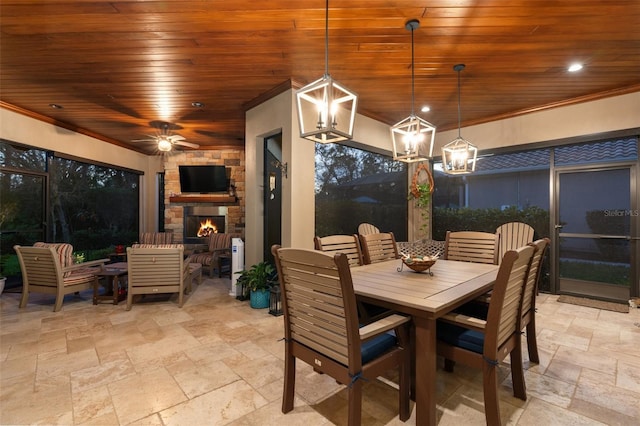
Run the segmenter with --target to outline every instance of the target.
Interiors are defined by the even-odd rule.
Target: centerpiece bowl
[[[412,270],[416,272],[422,272],[427,271],[437,262],[437,257],[429,256],[419,256],[415,257],[407,256],[402,258],[402,263]],[[399,269],[402,270],[402,268]]]

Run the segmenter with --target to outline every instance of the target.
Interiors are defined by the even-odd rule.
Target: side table
[[[111,262],[118,263],[126,263],[127,261],[127,254],[128,253],[125,252],[121,253],[112,253],[108,255]]]
[[[119,289],[121,281],[124,283],[123,278],[127,276],[128,272],[128,265],[124,261],[103,266],[100,271],[96,273],[93,289],[93,304],[97,305],[99,301],[106,300],[110,300],[115,305],[117,305],[120,299]],[[99,278],[104,276],[106,285],[106,292],[102,295],[99,294]]]

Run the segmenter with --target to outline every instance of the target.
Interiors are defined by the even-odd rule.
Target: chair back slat
[[[528,274],[523,296],[522,309],[522,316],[523,318],[529,314],[535,307],[535,298],[537,291],[538,282],[541,270],[542,263],[550,242],[549,238],[542,238],[530,244],[538,248],[534,254]]]
[[[461,231],[455,232],[447,231],[445,245],[444,259],[479,263],[494,264],[498,263],[497,255],[499,238],[497,234],[483,232],[469,231]]]
[[[400,257],[394,235],[391,231],[387,233],[381,233],[364,235],[360,235],[360,240],[363,253],[363,259],[365,264],[369,264],[393,259],[397,259]]]
[[[380,233],[380,232],[379,228],[372,224],[368,223],[360,223],[358,227],[358,234],[360,235],[364,235],[375,234]]]
[[[534,235],[534,228],[527,224],[522,222],[509,222],[500,226],[496,229],[496,233],[499,237],[499,242],[498,259],[501,259],[508,250],[515,250],[533,241]]]
[[[344,253],[347,257],[350,266],[359,266],[363,264],[363,257],[358,236],[354,234],[352,235],[332,235],[321,237],[316,236],[314,239],[314,245],[315,249],[331,254],[340,253]]]
[[[353,318],[357,318],[355,311],[355,298],[345,298],[345,290],[342,285],[351,285],[351,294],[353,290],[346,255],[341,253],[332,255],[318,251],[312,251],[300,249],[280,249],[279,254],[280,271],[283,290],[283,305],[285,309],[285,330],[289,337],[332,359],[349,366],[350,345],[347,344],[349,329],[348,314]],[[341,268],[334,259],[334,255],[341,258],[343,263]]]
[[[498,273],[492,294],[487,317],[485,344],[485,354],[491,359],[496,359],[496,352],[520,330],[520,309],[523,291],[528,270],[534,254],[535,248],[531,246],[525,246],[514,251],[510,251],[505,254]]]

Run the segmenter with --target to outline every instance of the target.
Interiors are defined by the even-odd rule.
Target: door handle
[[[562,229],[564,225],[559,225],[557,224],[553,227],[556,229]]]

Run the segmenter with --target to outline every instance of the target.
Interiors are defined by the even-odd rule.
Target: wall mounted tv
[[[227,192],[229,188],[229,179],[227,176],[227,171],[225,166],[213,165],[201,165],[193,166],[179,165],[179,176],[181,193],[204,193]]]

